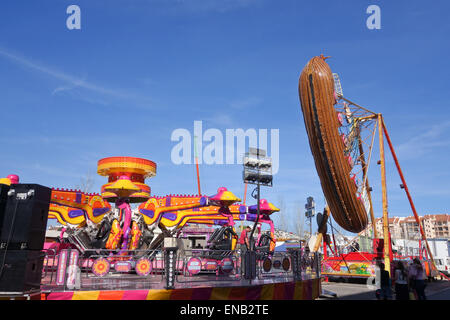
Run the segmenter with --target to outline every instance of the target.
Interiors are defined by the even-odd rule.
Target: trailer
[[[430,248],[436,264],[437,269],[446,276],[450,276],[450,240],[446,239],[441,239],[438,238],[434,239],[427,239],[430,244]]]

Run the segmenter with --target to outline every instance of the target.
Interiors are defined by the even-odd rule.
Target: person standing
[[[380,262],[379,266],[380,270],[380,298],[384,300],[392,299],[391,298],[391,279],[389,273],[385,268],[385,264]]]
[[[404,266],[402,261],[397,261],[394,272],[395,288],[396,300],[409,300],[408,276],[408,274]]]
[[[425,272],[420,260],[418,258],[414,258],[413,262],[410,267],[409,275],[410,279],[411,287],[415,290],[417,297],[418,300],[426,300],[425,289]]]
[[[239,240],[239,245],[241,260],[241,272],[243,272],[244,268],[244,261],[245,253],[250,249],[249,234],[251,232],[251,228],[248,226],[241,232]]]
[[[251,229],[248,225],[241,233],[240,235],[239,242],[241,253],[242,255],[242,252],[246,252],[250,247],[249,238],[249,233],[251,230]]]

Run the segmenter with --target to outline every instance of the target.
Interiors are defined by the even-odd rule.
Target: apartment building
[[[392,239],[402,239],[417,240],[421,238],[419,226],[414,216],[407,217],[395,217],[389,218],[389,229]],[[420,222],[427,238],[445,238],[450,239],[450,214],[436,214],[434,215],[425,215],[420,218]],[[383,223],[382,218],[375,218],[375,227],[379,238],[383,238]],[[359,234],[362,236],[366,236],[373,237],[372,226],[370,223],[367,228]]]
[[[440,214],[438,215],[425,215],[423,218],[423,226],[425,230],[426,236],[432,238],[445,238],[450,239],[450,214]]]

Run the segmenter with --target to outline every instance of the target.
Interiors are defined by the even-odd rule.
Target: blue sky
[[[196,193],[195,167],[191,165],[174,165],[169,157],[176,142],[169,141],[172,131],[182,127],[193,133],[194,120],[202,120],[204,129],[217,128],[224,133],[227,128],[280,129],[280,169],[274,180],[274,188],[264,188],[262,194],[276,205],[283,203],[291,231],[307,196],[314,196],[319,207],[323,207],[324,201],[307,140],[297,92],[298,78],[303,67],[311,57],[322,53],[332,57],[328,61],[333,71],[340,75],[345,97],[383,114],[419,214],[447,213],[450,194],[450,170],[448,166],[450,139],[450,83],[448,1],[350,1],[188,0],[130,1],[9,1],[0,3],[0,105],[1,111],[0,142],[0,176],[17,173],[22,181],[57,187],[73,188],[80,184],[80,178],[89,173],[95,178],[94,192],[107,180],[95,174],[97,161],[108,156],[135,156],[154,160],[158,166],[157,176],[147,181],[153,194]],[[224,186],[243,198],[242,167],[237,165],[200,165],[202,191],[213,195],[218,187]],[[392,161],[388,154],[388,195],[390,216],[407,216],[411,212]],[[370,173],[376,216],[381,216],[379,167],[374,164]],[[366,8],[373,3],[381,7],[381,30],[368,30]],[[76,3],[81,9],[81,30],[68,30],[66,7]]]

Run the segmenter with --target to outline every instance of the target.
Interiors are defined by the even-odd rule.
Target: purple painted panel
[[[68,212],[68,216],[71,218],[75,218],[81,216],[85,215],[84,214],[84,211],[80,209],[75,209],[77,210],[71,210]]]
[[[107,213],[110,209],[108,208],[94,208],[93,211],[93,216],[96,217],[103,214]]]
[[[80,192],[77,192],[76,195],[76,199],[74,200],[78,203],[81,203],[81,200],[82,196]]]
[[[154,211],[152,210],[143,209],[139,209],[139,212],[142,214],[151,218],[153,218],[154,214]]]
[[[164,213],[163,217],[168,219],[172,221],[174,221],[176,219],[177,215],[175,213],[171,212],[168,212]]]

